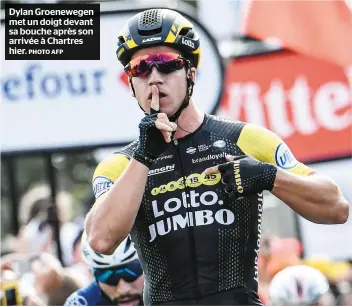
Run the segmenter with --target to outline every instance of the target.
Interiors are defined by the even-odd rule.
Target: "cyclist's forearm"
[[[90,246],[98,252],[105,254],[111,254],[114,250],[128,234],[133,226],[144,193],[148,172],[148,168],[134,159],[132,159],[125,171],[101,200],[99,198],[90,211],[86,218],[85,224]]]
[[[345,223],[348,217],[349,211],[349,205],[341,193],[337,185],[331,180],[325,177],[319,175],[309,176],[308,177],[300,176],[278,169],[272,193],[288,205],[299,214],[312,222],[324,224],[334,224]]]

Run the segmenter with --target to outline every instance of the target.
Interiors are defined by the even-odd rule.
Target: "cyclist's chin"
[[[135,300],[133,301],[123,302],[119,302],[119,306],[139,306],[140,301],[139,300]]]
[[[170,117],[176,113],[178,111],[179,107],[180,106],[175,107],[174,105],[170,105],[166,104],[164,105],[160,104],[160,112],[164,113],[169,117]]]
[[[174,111],[173,113],[174,108],[167,106],[160,106],[160,112],[164,113],[169,117],[175,113]]]
[[[142,297],[140,294],[128,294],[130,295],[125,295],[121,297],[113,299],[115,300],[112,302],[118,306],[138,306],[142,305],[143,302]]]

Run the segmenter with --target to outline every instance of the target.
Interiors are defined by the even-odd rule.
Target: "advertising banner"
[[[271,0],[261,1],[248,0],[246,8],[246,15],[244,25],[244,31],[247,35],[263,40],[270,39],[280,40],[282,46],[293,51],[345,67],[352,65],[352,11],[349,7],[347,1],[324,0],[326,1],[275,1]]]
[[[1,86],[1,152],[5,153],[48,150],[87,146],[98,146],[117,145],[133,141],[138,135],[138,123],[144,115],[131,95],[123,68],[115,56],[117,36],[125,23],[136,11],[125,11],[106,14],[101,15],[100,34],[100,60],[94,61],[48,61],[2,61]],[[199,107],[206,112],[210,113],[214,112],[221,98],[223,83],[223,69],[220,56],[216,46],[206,30],[193,19],[185,14],[191,19],[200,36],[202,51],[201,65],[198,71],[197,82],[194,91],[194,99]],[[1,35],[4,36],[4,22],[1,26]]]
[[[335,65],[286,51],[261,55],[232,59],[227,68],[225,93],[218,113],[231,119],[252,122],[268,128],[283,138],[297,158],[302,161],[315,161],[352,155],[352,69],[344,70]]]

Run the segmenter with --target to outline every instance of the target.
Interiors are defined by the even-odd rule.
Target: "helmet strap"
[[[184,109],[188,107],[190,100],[191,97],[193,93],[193,87],[195,83],[194,82],[190,77],[187,77],[187,89],[185,98],[181,105],[174,115],[170,116],[169,119],[170,121],[175,122],[179,117]]]
[[[132,83],[132,79],[130,78],[129,79],[129,83],[131,88],[132,94],[132,96],[136,98],[135,89],[134,88]],[[138,104],[138,105],[142,111],[143,111],[145,115],[149,115],[150,114],[146,113],[139,103],[137,99],[136,99]]]

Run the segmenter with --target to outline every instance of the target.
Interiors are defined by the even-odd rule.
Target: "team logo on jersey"
[[[172,192],[181,189],[179,190],[185,189],[186,186],[194,188],[202,185],[211,186],[216,184],[220,182],[221,178],[221,173],[206,175],[203,173],[201,174],[197,173],[193,173],[186,177],[182,177],[177,180],[162,185],[158,187],[156,187],[151,190],[151,194],[154,196],[168,192]]]
[[[228,123],[232,124],[236,122],[235,121],[222,117],[218,116],[210,115],[208,116],[210,117],[214,120],[221,122]]]
[[[207,151],[210,147],[211,149],[212,145],[202,144],[203,145],[198,145],[198,151],[200,152]]]
[[[190,154],[194,154],[197,150],[197,149],[193,147],[190,147],[186,149],[186,153]]]
[[[277,166],[287,170],[290,169],[294,168],[298,163],[298,162],[291,151],[285,143],[282,143],[278,145],[278,146],[275,153],[275,159]]]
[[[174,171],[175,165],[176,164],[171,164],[173,165],[169,165],[159,168],[153,169],[148,172],[148,176],[158,175],[159,174],[168,172],[173,171]]]
[[[193,227],[210,225],[216,223],[223,225],[232,225],[235,221],[235,216],[233,212],[226,208],[222,208],[224,201],[220,199],[217,193],[213,191],[207,191],[200,194],[193,190],[189,190],[189,194],[183,191],[180,196],[171,198],[163,202],[156,200],[152,201],[152,208],[154,217],[159,219],[156,223],[149,225],[150,238],[149,242],[153,242],[158,236],[164,236],[174,231],[188,227]],[[190,208],[190,207],[194,208],[191,212],[187,212],[184,208]],[[171,216],[168,214],[170,213],[174,214]],[[165,216],[167,213],[168,217]]]
[[[159,157],[156,159],[157,161],[169,159],[173,157],[173,155],[166,155],[168,156],[163,156]]]
[[[198,158],[192,159],[192,163],[199,163],[211,160],[216,160],[222,158],[224,158],[227,154],[224,152],[217,154],[208,154],[208,155],[204,157],[200,157]]]
[[[213,145],[202,144],[195,147],[190,147],[186,149],[186,153],[191,154],[193,154],[197,152],[198,149],[198,152],[203,152],[209,150],[212,146]]]
[[[214,142],[213,145],[215,147],[220,148],[224,148],[226,146],[226,142],[223,140],[218,140]]]
[[[99,176],[95,178],[93,182],[93,191],[96,199],[109,190],[110,188],[114,183],[113,181],[106,177],[102,176]]]

